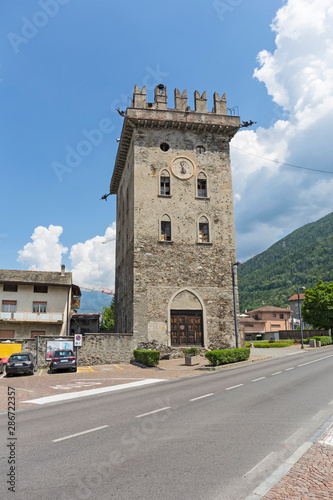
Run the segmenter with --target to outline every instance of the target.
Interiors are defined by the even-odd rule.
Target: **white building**
[[[27,338],[32,338],[38,335],[69,335],[71,311],[80,307],[80,288],[72,283],[72,272],[65,272],[65,266],[61,266],[61,272],[28,271],[8,270],[0,270],[0,300],[1,304],[0,321],[0,339],[7,339],[14,338],[18,339]]]

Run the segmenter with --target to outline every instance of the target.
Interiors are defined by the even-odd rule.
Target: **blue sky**
[[[108,191],[123,120],[114,109],[129,106],[134,84],[147,86],[149,100],[153,100],[153,87],[161,82],[167,86],[169,107],[173,107],[173,89],[188,90],[189,104],[193,109],[193,92],[207,90],[208,108],[212,107],[212,93],[227,94],[228,107],[238,106],[241,119],[257,121],[253,129],[239,132],[232,144],[233,177],[238,258],[244,260],[262,251],[289,232],[332,211],[331,197],[333,176],[283,166],[268,160],[285,162],[316,169],[332,170],[332,60],[333,0],[224,0],[170,0],[160,5],[150,0],[117,2],[108,0],[17,0],[6,4],[0,19],[1,50],[0,55],[1,126],[0,161],[2,176],[0,242],[0,267],[12,269],[59,269],[61,262],[73,271],[76,282],[112,287],[114,277],[114,242],[102,246],[102,240],[115,234],[115,197],[109,197],[107,203],[99,198]],[[82,143],[93,131],[94,144],[85,150]]]

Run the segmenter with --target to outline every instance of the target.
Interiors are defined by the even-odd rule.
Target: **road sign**
[[[80,334],[76,334],[74,338],[74,346],[82,346],[82,335]]]

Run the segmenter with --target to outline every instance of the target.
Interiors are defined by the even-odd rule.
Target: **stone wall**
[[[83,338],[83,345],[79,348],[78,362],[79,360],[79,366],[103,364],[124,363],[129,363],[133,356],[133,350],[137,348],[137,341],[134,340],[132,334],[107,333],[105,334],[85,334]],[[38,337],[39,351],[39,367],[48,366],[49,362],[46,359],[46,344],[47,340],[60,340],[60,336],[44,336]],[[31,352],[35,357],[37,346],[37,338],[32,339],[9,339],[22,344],[22,351]],[[61,337],[61,340],[74,340],[73,336]]]

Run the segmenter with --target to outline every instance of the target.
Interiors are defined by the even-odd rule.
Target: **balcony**
[[[63,321],[63,313],[40,313],[18,312],[0,312],[0,321],[21,322],[46,322],[50,323],[61,322]]]

